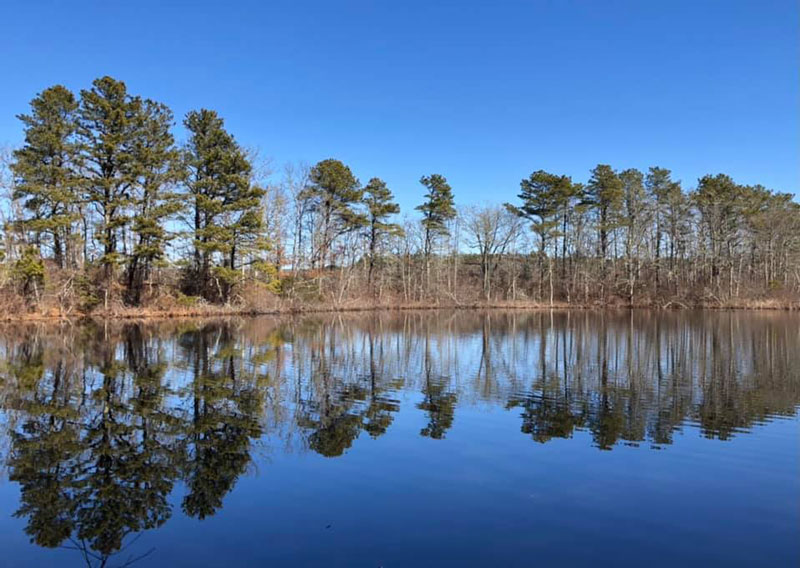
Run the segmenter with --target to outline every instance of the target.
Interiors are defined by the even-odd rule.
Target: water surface
[[[714,312],[438,312],[149,323],[7,326],[0,329],[0,565],[213,566],[246,565],[402,566],[661,565],[796,566],[800,561],[800,419],[800,316],[786,313]]]

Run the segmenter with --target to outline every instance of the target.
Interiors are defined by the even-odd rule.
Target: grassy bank
[[[57,310],[23,312],[5,311],[0,317],[0,321],[10,322],[19,321],[44,321],[77,320],[86,318],[119,320],[130,319],[157,319],[273,315],[286,315],[316,313],[453,309],[476,310],[494,309],[523,310],[568,310],[630,309],[683,310],[691,309],[708,310],[767,310],[800,311],[800,300],[794,301],[767,299],[740,299],[731,301],[690,303],[676,301],[637,303],[631,306],[620,302],[567,303],[563,302],[546,303],[527,301],[415,302],[410,303],[353,301],[336,304],[281,302],[271,306],[225,305],[167,306],[163,304],[157,307],[116,307],[108,310],[98,309],[86,313],[73,311],[69,313]]]

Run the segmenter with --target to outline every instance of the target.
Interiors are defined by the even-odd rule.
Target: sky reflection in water
[[[6,327],[0,332],[0,451],[6,470],[0,486],[0,546],[9,565],[204,565],[253,564],[378,566],[423,565],[639,564],[791,565],[799,560],[798,406],[800,402],[800,316],[780,313],[696,312],[442,312],[145,323]]]

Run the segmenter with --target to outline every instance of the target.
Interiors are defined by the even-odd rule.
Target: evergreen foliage
[[[48,246],[52,249],[54,260],[59,268],[63,268],[69,263],[74,266],[75,259],[71,247],[75,245],[72,229],[77,217],[77,208],[80,201],[77,170],[79,166],[76,136],[78,103],[72,93],[63,86],[57,85],[45,90],[30,102],[31,114],[18,116],[24,125],[25,139],[23,146],[14,152],[14,161],[11,168],[16,178],[14,198],[21,201],[26,213],[19,221],[22,230],[32,233],[36,246]]]
[[[358,229],[366,224],[366,217],[355,208],[361,203],[363,191],[358,180],[347,165],[336,159],[327,159],[319,162],[311,169],[309,177],[310,183],[301,195],[308,203],[308,210],[319,217],[320,229],[316,255],[313,260],[322,267],[328,266],[333,245],[340,236]]]
[[[367,233],[369,256],[368,285],[372,284],[375,261],[381,245],[387,236],[402,234],[402,229],[398,224],[387,222],[390,217],[400,212],[399,205],[393,201],[394,196],[384,181],[379,178],[371,178],[364,189],[364,203],[367,210]]]
[[[585,186],[566,175],[537,170],[521,180],[516,204],[471,206],[457,212],[451,186],[441,173],[421,177],[424,192],[418,218],[396,223],[400,208],[386,182],[375,176],[363,187],[348,165],[331,157],[309,167],[289,167],[284,183],[267,182],[255,153],[244,150],[213,109],[192,110],[184,116],[185,140],[175,142],[173,113],[165,104],[131,93],[125,83],[106,75],[76,96],[60,84],[46,89],[31,99],[29,113],[19,115],[25,140],[11,155],[9,184],[0,244],[0,297],[7,305],[63,314],[87,313],[101,305],[107,314],[125,306],[174,306],[199,311],[208,302],[257,310],[315,302],[336,306],[369,297],[369,301],[462,305],[464,301],[518,301],[644,305],[737,305],[740,300],[794,306],[800,296],[800,205],[791,194],[739,183],[726,174],[702,176],[693,189],[686,189],[663,167],[616,170],[604,163],[594,167]]]
[[[210,300],[230,301],[230,293],[238,279],[242,260],[268,247],[260,236],[262,221],[261,198],[265,191],[252,183],[252,166],[245,152],[225,129],[223,120],[213,111],[204,109],[189,113],[183,123],[190,134],[184,153],[187,176],[186,186],[192,203],[194,264],[188,275],[186,290]]]
[[[447,223],[456,217],[456,211],[452,189],[445,177],[439,174],[421,177],[420,182],[426,189],[425,201],[414,209],[421,212],[423,217],[421,222],[424,229],[424,252],[427,259],[430,255],[437,238],[450,235]]]

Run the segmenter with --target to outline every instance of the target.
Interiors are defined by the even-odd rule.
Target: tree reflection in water
[[[800,399],[800,334],[796,316],[782,314],[605,312],[525,313],[440,312],[274,320],[258,319],[195,323],[7,327],[0,338],[0,394],[9,478],[21,488],[17,516],[25,519],[29,539],[41,547],[76,547],[89,565],[106,565],[113,556],[125,565],[148,552],[127,549],[141,531],[162,526],[172,515],[174,498],[186,515],[201,519],[214,515],[254,461],[258,448],[270,445],[312,451],[327,457],[343,456],[362,434],[378,439],[391,428],[403,392],[417,401],[405,410],[425,415],[420,435],[440,440],[454,427],[458,407],[488,402],[520,413],[522,433],[541,443],[587,431],[598,449],[610,450],[620,443],[661,447],[672,443],[674,433],[691,423],[706,437],[726,440],[775,415],[793,415]],[[186,494],[172,497],[179,482]]]

